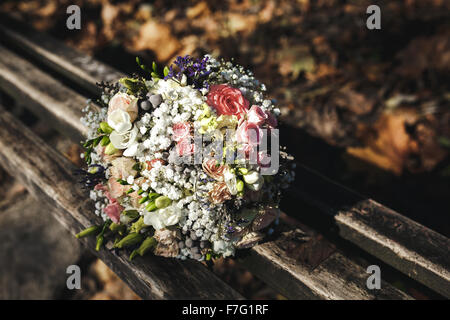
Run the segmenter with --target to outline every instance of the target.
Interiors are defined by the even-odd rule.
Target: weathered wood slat
[[[86,104],[86,99],[72,90],[64,86],[47,74],[34,66],[33,64],[19,57],[9,50],[0,45],[0,85],[9,95],[26,103],[28,107],[32,108],[36,114],[52,123],[52,126],[62,131],[75,140],[80,141],[87,132],[85,127],[81,124],[80,119],[82,115],[82,110]],[[45,104],[45,108],[40,107]]]
[[[302,200],[318,208],[323,212],[331,215],[338,225],[342,237],[356,244],[380,259],[443,295],[450,298],[450,261],[449,252],[450,248],[449,239],[409,219],[370,199],[355,195],[355,193],[325,178],[303,166],[299,166],[297,170],[298,180],[302,181],[301,190],[293,191],[294,197],[301,196]],[[122,76],[118,71],[108,72],[113,69],[82,54],[66,47],[61,43],[46,35],[33,31],[22,24],[5,17],[0,22],[0,33],[8,40],[23,48],[47,65],[94,92],[92,85],[95,81],[110,80],[109,74],[118,76]],[[100,72],[95,72],[93,66],[100,66]],[[347,210],[342,210],[342,206],[351,204]],[[90,61],[91,63],[81,63],[77,61]],[[343,201],[334,203],[337,199],[343,199]],[[74,69],[78,70],[74,73],[70,72]]]
[[[302,181],[301,186],[291,190],[290,197],[295,201],[301,200],[331,216],[339,228],[339,235],[352,242],[371,254],[435,291],[448,298],[450,297],[450,239],[406,217],[331,180],[308,168],[301,165],[296,169],[296,178]]]
[[[246,263],[246,258],[241,261],[264,280],[268,279],[269,284],[290,298],[298,298],[303,297],[327,299],[332,298],[365,299],[387,298],[394,299],[404,299],[408,297],[387,284],[383,284],[383,290],[374,293],[368,291],[362,279],[367,276],[363,269],[341,255],[337,265],[329,264],[316,268],[322,272],[315,271],[311,273],[306,266],[299,261],[287,257],[290,255],[281,247],[286,243],[277,241],[259,246],[251,250],[250,263]],[[51,97],[54,91],[64,87],[55,80],[33,66],[28,62],[18,57],[13,53],[4,48],[0,48],[0,54],[4,54],[10,63],[19,63],[33,75],[43,73],[40,78],[45,78],[47,84],[51,83],[53,88],[49,91],[44,86],[29,89],[36,91],[36,96],[47,96]],[[338,284],[341,275],[333,270],[346,270],[345,282],[348,284],[344,287],[332,285],[324,286],[328,278],[333,279],[332,283]],[[0,63],[0,78],[19,79],[11,75],[15,73],[8,68],[8,77],[2,76],[6,67]],[[9,82],[10,91],[21,91],[18,79],[16,83]],[[34,105],[46,109],[47,105],[34,100]],[[70,126],[73,121],[80,121],[74,117],[69,121],[65,122],[65,126]],[[272,281],[280,275],[284,282]],[[26,79],[22,76],[21,81],[32,82],[32,79]],[[51,109],[57,108],[59,103],[55,102]],[[78,134],[84,134],[83,128]],[[78,98],[73,101],[79,101],[84,99]],[[298,272],[305,273],[299,277]],[[74,126],[72,130],[80,130]],[[256,260],[260,262],[257,264],[252,262]],[[75,96],[75,92],[70,93]],[[264,268],[259,267],[264,264]],[[285,285],[290,282],[290,286]]]
[[[98,221],[98,217],[93,214],[92,201],[77,187],[77,183],[72,174],[74,167],[69,161],[55,151],[7,112],[1,109],[0,122],[0,164],[22,181],[26,188],[32,192],[39,200],[45,201],[59,210],[54,210],[58,220],[74,234]],[[154,299],[242,299],[241,295],[228,286],[201,264],[193,261],[182,262],[178,260],[147,256],[129,263],[128,256],[123,252],[116,252],[107,250],[95,251],[95,241],[92,237],[81,240],[115,272],[130,285],[133,290],[142,297]]]
[[[289,218],[289,225],[281,224],[282,233],[274,240],[255,246],[245,258],[239,260],[247,269],[273,287],[278,289],[282,294],[292,299],[368,300],[386,300],[413,299],[382,280],[381,290],[368,290],[366,282],[369,275],[365,269],[348,258],[333,245],[313,230],[296,222]]]
[[[56,41],[51,37],[44,33],[35,30],[15,19],[3,13],[0,13],[0,38],[5,41],[9,41],[29,54],[37,58],[46,65],[65,76],[92,93],[99,93],[99,90],[95,83],[99,81],[114,81],[123,75],[121,73],[107,65],[97,61],[90,56],[79,52],[70,48],[62,43]]]

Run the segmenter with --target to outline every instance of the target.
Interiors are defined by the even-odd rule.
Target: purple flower
[[[178,68],[178,72],[175,71],[172,64],[169,68],[169,73],[164,79],[172,78],[180,81],[183,75],[183,74],[187,76],[188,84],[193,84],[195,88],[199,89],[204,88],[209,88],[209,85],[206,80],[211,71],[206,69],[206,65],[209,57],[205,57],[202,59],[195,59],[189,55],[183,56],[185,57],[178,56],[173,64]]]

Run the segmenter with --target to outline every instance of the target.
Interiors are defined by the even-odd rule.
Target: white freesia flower
[[[227,186],[229,191],[232,195],[236,195],[238,191],[236,186],[237,182],[236,176],[231,170],[227,169],[223,174],[224,180]]]
[[[132,127],[130,116],[127,112],[121,109],[116,109],[108,115],[107,124],[112,128],[118,133],[124,133],[130,130]]]
[[[132,146],[135,142],[137,137],[138,131],[136,127],[134,126],[131,130],[120,133],[121,132],[113,131],[110,135],[110,140],[113,146],[117,149],[126,149]]]
[[[127,157],[133,157],[137,154],[139,147],[139,143],[135,142],[129,146],[123,153],[124,156]]]
[[[155,230],[159,230],[168,226],[177,224],[182,216],[182,211],[175,203],[171,203],[173,204],[169,206],[152,212],[146,212],[144,215],[144,223],[147,225],[151,225]]]

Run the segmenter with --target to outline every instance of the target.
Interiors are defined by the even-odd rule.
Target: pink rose
[[[190,155],[194,153],[194,145],[191,141],[190,137],[186,138],[185,138],[178,142],[176,146],[176,150],[179,156],[185,156]]]
[[[245,99],[240,90],[237,89],[224,84],[218,85],[212,85],[209,92],[207,96],[207,101],[208,105],[214,108],[219,116],[222,115],[235,115],[239,118],[246,114],[247,110],[249,106],[249,102]]]
[[[187,122],[180,122],[175,124],[174,124],[172,128],[173,130],[173,135],[172,137],[174,141],[178,142],[190,136],[190,132],[191,128],[190,124]]]
[[[262,132],[258,125],[254,123],[246,121],[242,121],[240,125],[238,127],[236,131],[237,139],[238,142],[244,144],[244,145],[255,146],[259,145],[260,141],[262,137]]]
[[[119,92],[114,95],[110,100],[108,106],[108,116],[114,111],[120,109],[128,113],[130,117],[130,121],[132,122],[137,119],[138,111],[137,99],[133,96],[129,95],[125,93]]]
[[[267,124],[268,124],[270,128],[276,128],[277,126],[277,120],[275,116],[270,112],[266,112],[267,118]]]
[[[261,126],[266,120],[268,117],[268,116],[259,106],[255,105],[253,105],[247,114],[247,118],[248,122],[250,122],[256,124],[257,126]]]
[[[119,223],[120,221],[120,214],[123,210],[124,208],[120,205],[119,205],[117,201],[116,201],[109,204],[103,209],[105,214],[115,223]]]

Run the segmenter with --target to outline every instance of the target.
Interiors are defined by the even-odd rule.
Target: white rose
[[[127,112],[121,109],[116,109],[108,115],[107,121],[108,125],[112,128],[118,133],[123,133],[129,131],[132,127],[130,116]]]
[[[113,146],[117,149],[126,149],[130,147],[135,143],[137,136],[138,131],[135,125],[132,129],[124,132],[113,131],[110,135],[110,140]]]

